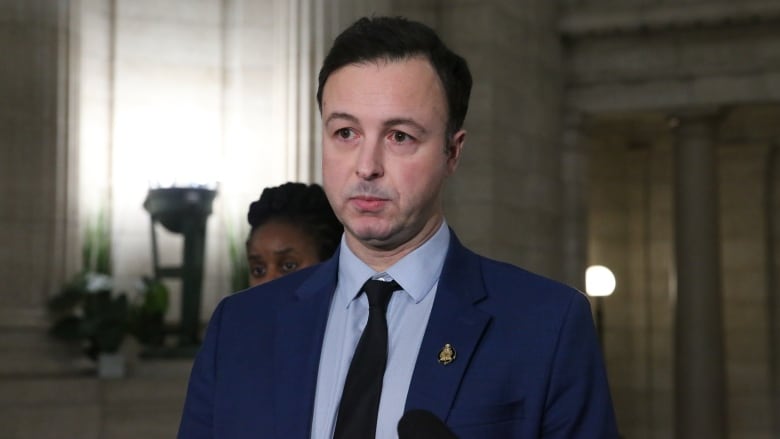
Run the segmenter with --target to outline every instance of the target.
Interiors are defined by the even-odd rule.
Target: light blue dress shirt
[[[364,282],[372,277],[390,277],[398,282],[404,290],[393,293],[387,312],[388,330],[388,360],[384,378],[377,422],[377,439],[397,438],[397,424],[403,413],[407,395],[419,350],[431,311],[439,278],[451,237],[447,225],[444,221],[437,232],[425,243],[404,257],[383,273],[377,273],[354,255],[342,239],[340,250],[337,287],[331,305],[321,353],[316,390],[311,439],[332,439],[337,412],[345,380],[353,354],[368,318],[368,303],[364,294],[357,295]]]

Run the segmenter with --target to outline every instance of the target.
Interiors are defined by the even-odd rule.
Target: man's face
[[[324,86],[322,104],[323,132],[323,172],[324,188],[336,214],[345,225],[347,242],[355,252],[355,243],[374,250],[398,250],[402,255],[417,247],[435,232],[442,220],[441,193],[444,181],[456,168],[465,135],[465,131],[459,131],[450,140],[445,137],[448,110],[442,85],[435,71],[426,59],[417,57],[399,61],[381,61],[344,66],[331,74]]]

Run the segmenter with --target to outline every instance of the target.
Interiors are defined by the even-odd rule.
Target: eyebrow
[[[427,133],[427,129],[413,119],[409,118],[395,118],[385,121],[383,125],[387,127],[385,128],[400,125],[407,125],[412,127],[418,131],[423,134]]]
[[[400,125],[407,125],[412,127],[425,135],[428,131],[425,127],[411,118],[392,118],[384,121],[383,126],[387,128]],[[346,120],[350,122],[358,124],[359,122],[358,118],[348,113],[340,112],[334,112],[329,115],[325,121],[325,126],[334,120]]]
[[[285,248],[273,251],[273,254],[278,255],[284,255],[288,254],[293,253],[295,252],[295,248],[291,247],[286,247],[288,248]],[[261,255],[255,254],[249,254],[247,258],[248,260],[255,261],[261,260],[263,259]]]
[[[340,112],[331,113],[325,121],[325,125],[329,124],[332,120],[342,119],[347,120],[354,123],[358,123],[358,119],[354,116],[348,113]]]

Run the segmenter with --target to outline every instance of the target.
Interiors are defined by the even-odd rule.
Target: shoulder
[[[554,348],[558,345],[562,337],[572,336],[578,339],[589,336],[592,331],[592,318],[589,300],[583,293],[562,283],[511,264],[477,256],[481,270],[481,283],[483,290],[483,299],[473,305],[479,310],[491,316],[492,322],[491,335],[506,343],[521,343],[529,349],[540,354],[544,352],[552,358]]]
[[[488,300],[518,301],[526,304],[533,303],[563,303],[573,301],[588,301],[583,293],[572,287],[550,278],[509,263],[497,260],[478,254],[462,245],[453,232],[446,265],[444,272],[460,282],[469,284],[471,288],[482,288]]]
[[[482,291],[468,293],[473,297],[481,297],[476,306],[496,317],[503,316],[513,319],[547,320],[549,324],[559,323],[573,311],[577,313],[589,312],[590,306],[588,299],[581,291],[560,282],[518,266],[483,256],[469,250],[458,243],[459,248],[454,251],[460,255],[450,260],[458,267],[451,266],[448,272],[453,278],[451,284],[468,284],[469,288]]]
[[[479,256],[484,276],[483,280],[487,289],[491,291],[505,290],[515,295],[524,296],[528,295],[539,296],[552,301],[569,300],[573,298],[585,298],[584,294],[576,289],[560,282],[509,263],[494,260],[486,257]]]

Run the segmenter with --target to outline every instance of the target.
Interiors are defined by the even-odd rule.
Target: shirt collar
[[[436,233],[420,246],[402,258],[384,272],[388,274],[398,282],[415,303],[419,303],[432,289],[437,282],[443,266],[450,240],[450,232],[444,220]],[[340,246],[338,276],[337,300],[346,308],[357,296],[357,292],[367,279],[382,274],[376,272],[356,256],[346,244],[346,240],[342,239]]]

